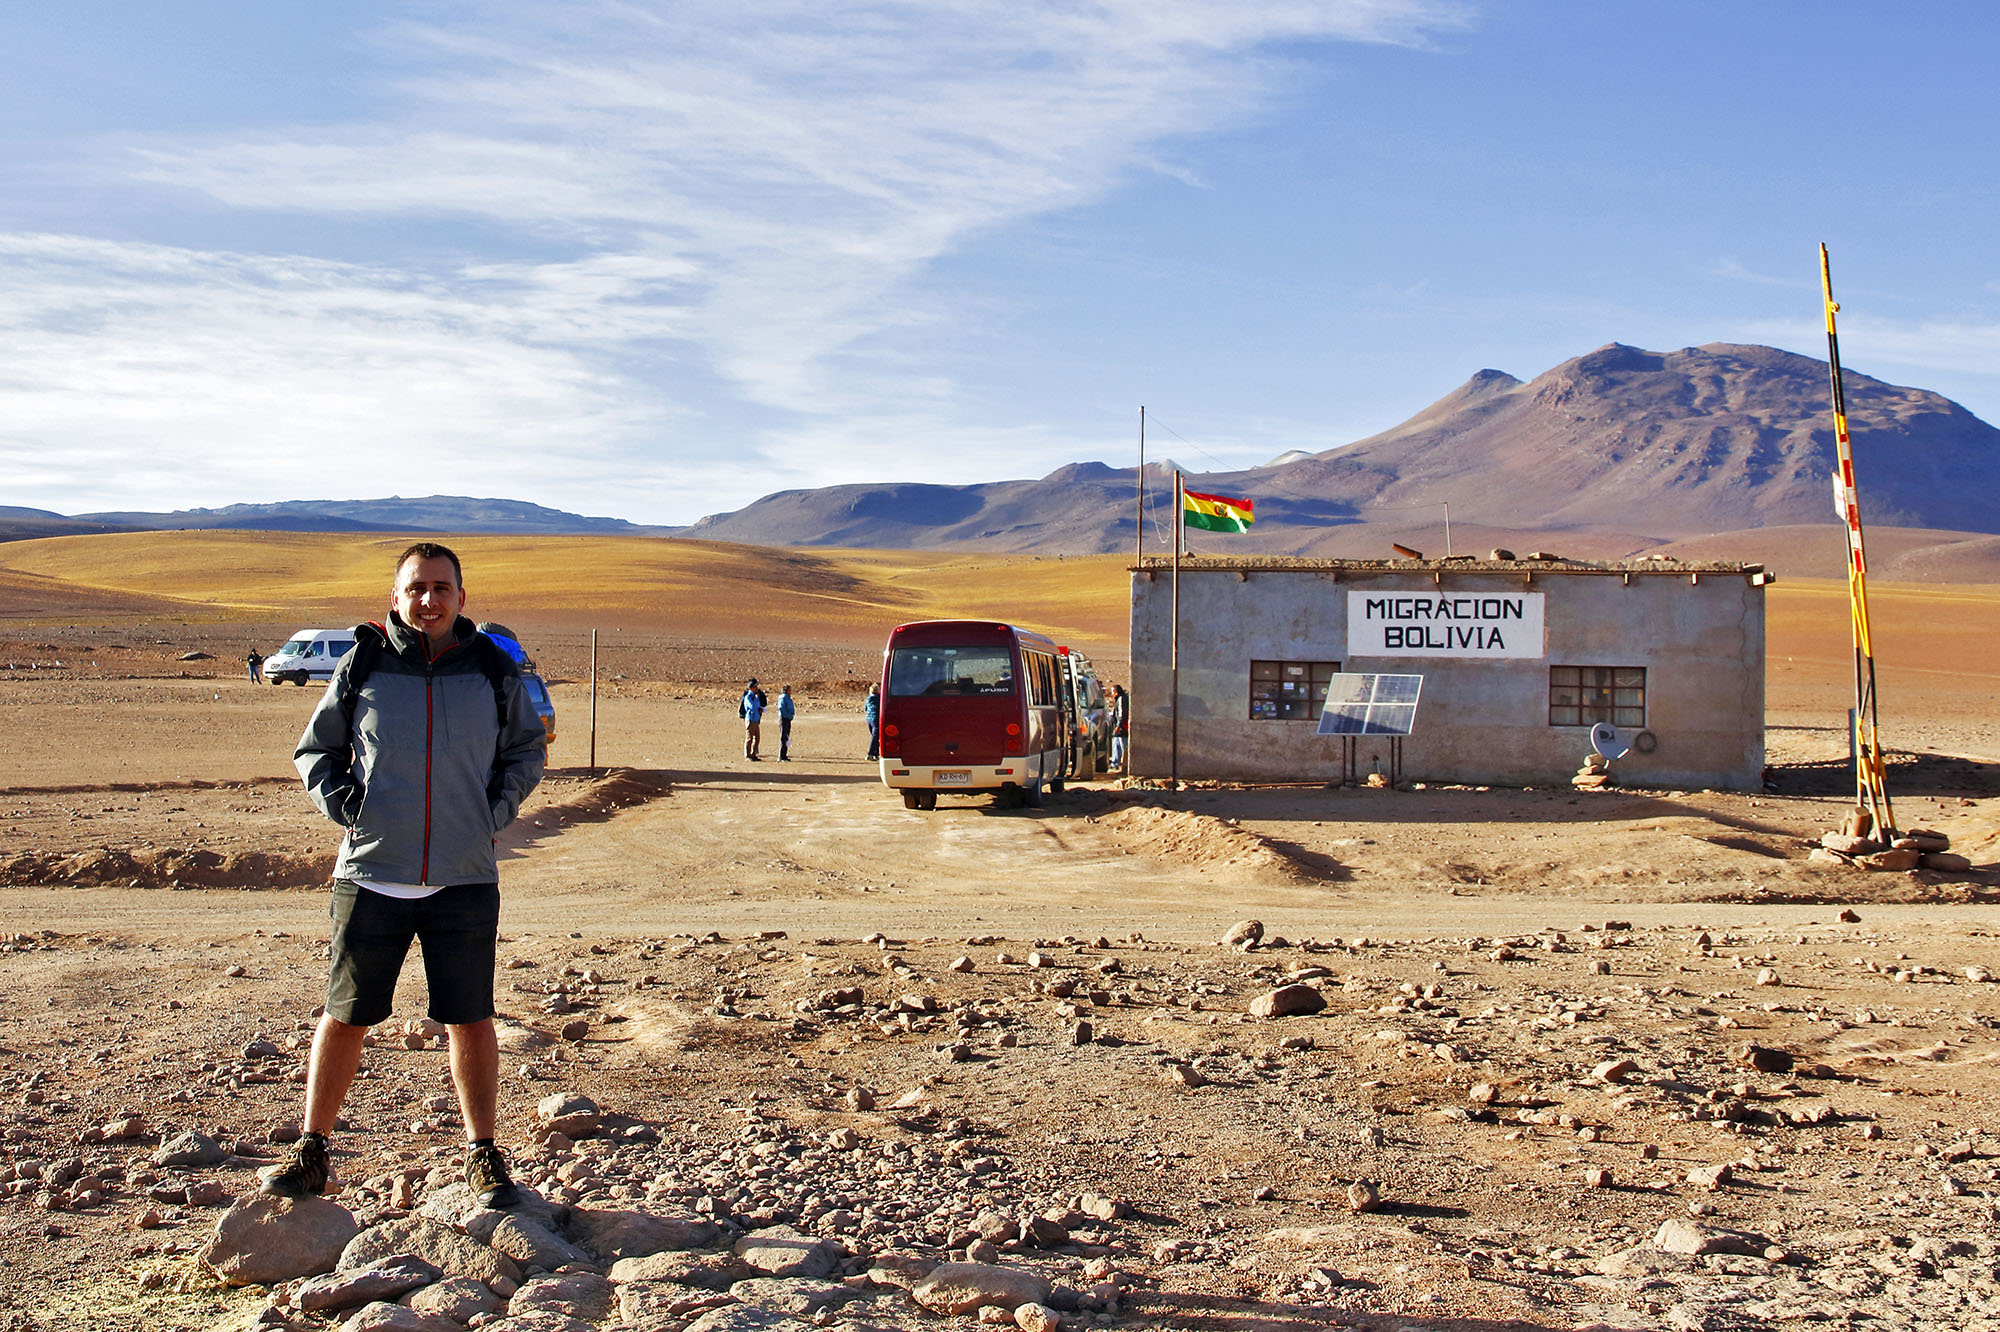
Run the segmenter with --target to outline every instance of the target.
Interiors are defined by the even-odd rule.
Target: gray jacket
[[[340,879],[446,886],[497,881],[494,835],[511,822],[544,773],[544,728],[510,660],[496,682],[487,678],[471,621],[461,616],[454,625],[454,644],[429,660],[424,639],[392,613],[377,661],[353,699],[351,727],[344,704],[359,648],[343,658],[299,741],[294,761],[316,806],[346,830],[335,871]],[[381,629],[368,624],[357,633],[382,638]]]

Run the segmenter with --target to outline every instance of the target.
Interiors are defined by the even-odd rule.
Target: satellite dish
[[[1599,722],[1593,725],[1590,736],[1591,748],[1608,761],[1615,761],[1630,752],[1631,744],[1622,738],[1617,729],[1608,723]]]

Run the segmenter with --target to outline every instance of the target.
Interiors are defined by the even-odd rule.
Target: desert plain
[[[1878,872],[1808,858],[1853,802],[1844,765],[1852,664],[1844,582],[1786,571],[1769,593],[1768,784],[1756,791],[1407,788],[1089,782],[1031,811],[947,798],[933,814],[905,811],[865,763],[860,701],[894,623],[937,615],[999,616],[1048,631],[1126,678],[1124,560],[765,549],[686,542],[464,537],[470,614],[516,628],[540,661],[560,711],[548,778],[503,840],[503,1138],[527,1179],[557,1206],[648,1208],[710,1227],[674,1281],[625,1282],[602,1309],[488,1311],[472,1321],[499,1328],[724,1326],[972,1327],[913,1302],[909,1273],[970,1256],[1038,1275],[1063,1326],[1214,1329],[2000,1327],[2000,626],[2000,586],[1884,583],[1872,589],[1883,729],[1899,826],[1942,832],[1970,870]],[[261,1285],[225,1286],[198,1258],[222,1214],[295,1130],[303,1043],[323,992],[327,878],[337,837],[300,793],[289,755],[319,689],[250,684],[241,660],[304,627],[349,624],[382,611],[397,536],[169,533],[0,544],[0,957],[0,1329],[337,1326]],[[337,1201],[370,1224],[415,1214],[452,1178],[461,1142],[413,965],[336,1136]],[[732,1240],[783,1226],[830,1242],[839,1294],[736,1286]],[[794,762],[744,763],[732,700],[748,675],[799,696]],[[565,1094],[595,1101],[602,1126],[552,1135],[537,1108]],[[221,1145],[211,1165],[161,1165],[162,1147],[193,1131]],[[1264,1017],[1274,991],[1304,986],[1311,1011]],[[602,1253],[583,1253],[572,1276],[617,1275]]]

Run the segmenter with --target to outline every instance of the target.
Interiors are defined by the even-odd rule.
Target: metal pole
[[[1452,557],[1452,547],[1449,508],[1449,501],[1443,501],[1444,513],[1444,534],[1447,551],[1447,558]]]
[[[1137,506],[1135,532],[1135,565],[1143,561],[1143,534],[1145,511],[1144,460],[1145,428],[1145,408],[1142,404],[1139,409],[1139,441],[1137,483]]]
[[[596,758],[597,736],[597,685],[598,629],[592,628],[591,635],[590,677],[590,741],[589,770],[594,775],[597,768]]]
[[[1179,609],[1179,584],[1182,554],[1182,518],[1184,503],[1182,474],[1177,468],[1174,474],[1174,520],[1173,573],[1171,603],[1170,672],[1170,789],[1179,790],[1178,771],[1179,742],[1178,727],[1179,698],[1178,679],[1178,642],[1180,618]]]

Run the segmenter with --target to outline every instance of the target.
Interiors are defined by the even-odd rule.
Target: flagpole
[[[1182,555],[1185,500],[1182,473],[1176,468],[1174,475],[1174,512],[1175,516],[1173,573],[1171,603],[1170,674],[1170,789],[1179,790],[1178,771],[1179,741],[1178,729],[1179,691],[1178,687],[1179,585]]]
[[[1144,478],[1145,408],[1142,404],[1139,409],[1139,433],[1137,487],[1137,506],[1135,530],[1135,565],[1143,562],[1143,539],[1145,496]]]

